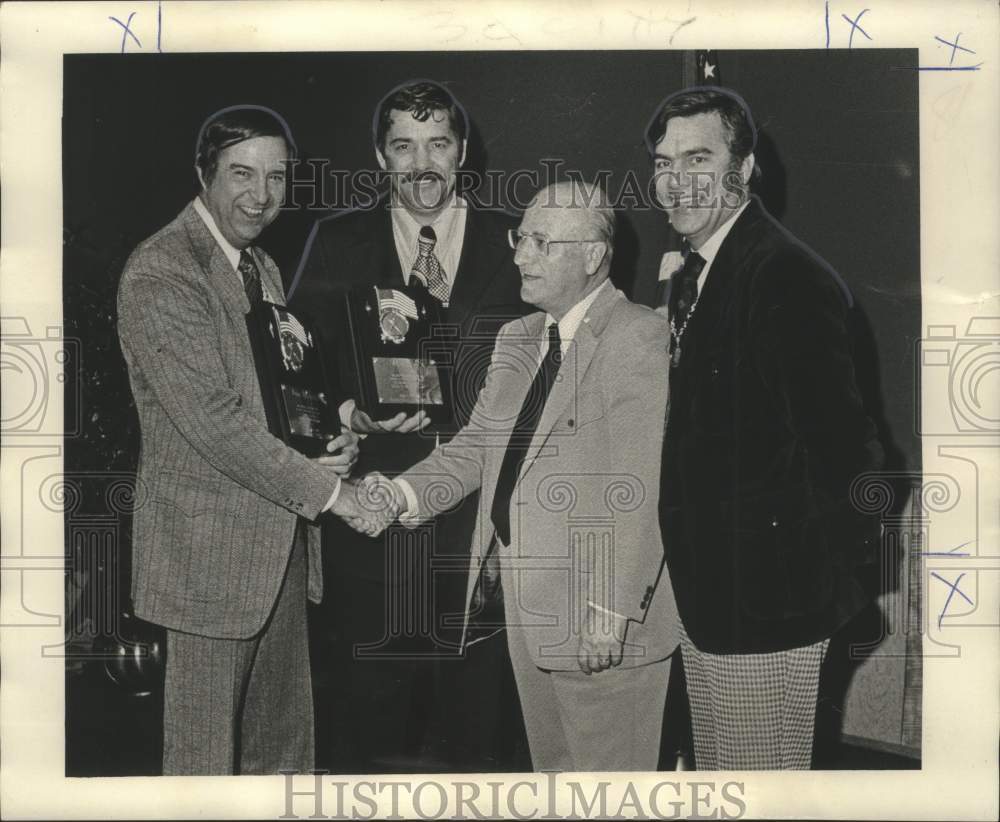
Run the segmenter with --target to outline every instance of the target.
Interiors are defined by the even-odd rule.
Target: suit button
[[[574,419],[568,419],[566,423],[567,427],[572,428],[574,427],[575,423]]]
[[[776,528],[779,524],[779,520],[777,518],[773,518],[771,522],[771,526]]]
[[[646,591],[646,596],[647,598],[651,596],[653,594],[653,590],[652,586],[647,586]]]

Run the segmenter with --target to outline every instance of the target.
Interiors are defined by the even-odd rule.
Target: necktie
[[[548,328],[549,347],[537,371],[520,410],[503,459],[491,510],[491,519],[503,544],[510,545],[510,503],[515,485],[520,474],[520,468],[536,429],[561,361],[561,343],[557,324],[553,323]]]
[[[682,326],[687,318],[692,307],[697,300],[698,294],[697,284],[698,278],[705,265],[705,261],[695,250],[688,250],[685,257],[684,265],[674,277],[674,282],[671,289],[670,310],[670,316],[675,326]]]
[[[264,400],[264,410],[270,432],[278,438],[283,436],[276,403],[273,401],[275,385],[268,363],[267,348],[268,344],[267,321],[267,312],[263,296],[262,285],[259,271],[253,257],[247,248],[240,253],[238,270],[243,280],[245,292],[250,304],[250,309],[245,318],[249,340],[261,395]]]
[[[249,251],[245,248],[240,255],[238,270],[242,277],[246,294],[252,311],[256,310],[263,305],[263,293],[259,271]]]
[[[415,277],[425,284],[431,294],[443,304],[447,305],[449,298],[449,293],[443,269],[434,252],[436,241],[436,234],[431,226],[422,226],[418,236],[418,254],[411,271],[411,277]]]

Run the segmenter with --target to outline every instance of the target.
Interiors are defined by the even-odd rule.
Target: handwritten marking
[[[966,552],[959,553],[959,549],[960,549],[975,542],[975,540],[971,540],[959,545],[949,551],[936,551],[922,552],[921,556],[943,556],[966,557],[971,555]],[[939,283],[943,276],[938,281]]]
[[[982,62],[971,66],[920,66],[916,67],[916,70],[923,71],[978,71],[983,64]]]
[[[828,0],[825,4],[825,20],[826,42],[825,47],[828,48],[830,47],[830,36],[829,13],[829,4]]]
[[[669,39],[668,44],[672,45],[675,37],[679,32],[682,28],[694,22],[698,18],[694,17],[691,17],[679,23],[674,31],[671,35]]]
[[[127,24],[112,15],[108,18],[120,25],[123,29],[121,49],[121,53],[124,54],[126,49],[127,36],[131,36],[141,50],[142,45],[135,33],[130,28],[132,20],[136,13],[134,11],[129,14]]]
[[[854,32],[859,31],[870,41],[873,39],[864,29],[860,27],[859,22],[862,16],[870,10],[866,8],[861,11],[853,21],[846,14],[842,14],[843,19],[849,23],[852,27],[849,38],[849,49],[852,48]]]
[[[162,53],[161,43],[162,23],[162,0],[158,0],[157,5],[157,52]]]
[[[952,50],[949,61],[949,67],[953,64],[956,51],[961,50],[967,53],[976,54],[974,50],[959,45],[958,42],[961,36],[961,31],[956,36],[954,43],[948,41],[936,35],[934,39],[938,40],[941,43],[952,47]]]
[[[965,574],[964,572],[958,576],[953,584],[935,572],[931,571],[931,575],[948,586],[950,590],[944,605],[938,619],[938,628],[941,629],[943,620],[945,616],[953,596],[957,593],[971,605],[975,603],[963,592],[958,587]]]

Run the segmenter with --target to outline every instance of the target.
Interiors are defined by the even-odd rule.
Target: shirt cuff
[[[329,511],[336,502],[339,496],[342,485],[341,479],[337,476],[337,483],[334,490],[325,506],[322,510],[325,512]]]
[[[419,509],[417,497],[411,485],[407,480],[400,478],[392,480],[403,495],[407,504],[407,508],[406,512],[401,514],[399,518],[400,523],[404,525],[415,524],[419,518]]]

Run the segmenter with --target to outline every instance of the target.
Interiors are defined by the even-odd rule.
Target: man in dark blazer
[[[682,651],[692,711],[696,764],[699,769],[774,769],[810,767],[819,671],[830,637],[871,600],[859,581],[858,568],[873,561],[879,542],[879,522],[857,512],[851,503],[851,483],[863,472],[879,469],[884,454],[858,392],[848,331],[852,297],[840,277],[812,251],[781,227],[747,189],[754,167],[755,128],[749,110],[738,95],[716,88],[694,88],[672,95],[659,108],[646,133],[655,168],[656,193],[674,228],[685,237],[684,265],[671,277],[667,307],[671,318],[670,400],[662,460],[660,519],[665,552],[683,626]]]
[[[446,88],[429,81],[415,81],[396,88],[381,100],[373,121],[375,157],[390,179],[390,194],[372,206],[318,221],[309,239],[290,297],[292,307],[312,315],[330,351],[335,351],[342,389],[347,396],[359,397],[358,376],[351,356],[343,294],[353,286],[419,284],[444,305],[444,321],[455,329],[451,380],[456,419],[430,428],[419,415],[374,423],[353,401],[342,407],[341,418],[364,439],[359,470],[395,475],[428,455],[438,442],[446,442],[467,421],[485,376],[497,331],[504,322],[528,312],[519,296],[520,278],[506,244],[507,230],[517,226],[513,217],[466,202],[455,189],[456,175],[465,158],[468,124],[464,111]],[[463,652],[460,643],[465,586],[476,507],[475,498],[412,534],[395,528],[382,538],[367,538],[333,522],[324,536],[339,546],[327,578],[338,592],[330,601],[339,659],[335,676],[339,695],[351,707],[346,750],[337,766],[363,772],[415,766],[487,771],[499,767],[495,754],[499,733],[516,718],[509,664],[502,636],[489,638]]]
[[[284,305],[281,277],[272,260],[252,243],[277,214],[285,188],[284,164],[295,148],[283,120],[267,109],[244,106],[220,111],[205,123],[198,138],[196,169],[202,192],[170,224],[140,244],[127,261],[118,294],[119,333],[139,417],[142,438],[138,482],[146,500],[135,513],[132,591],[136,615],[167,628],[163,774],[273,774],[281,769],[306,770],[313,768],[314,727],[306,621],[306,599],[318,600],[322,593],[317,527],[306,524],[327,509],[345,515],[362,513],[348,483],[341,482],[357,455],[356,436],[347,432],[327,445],[340,454],[310,460],[289,448],[268,430],[247,315],[263,309],[262,300]]]

